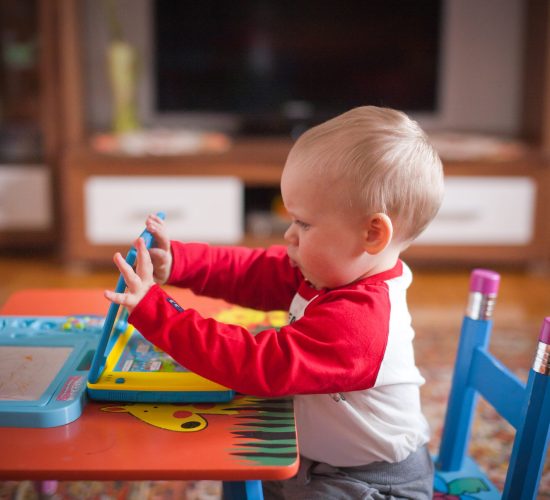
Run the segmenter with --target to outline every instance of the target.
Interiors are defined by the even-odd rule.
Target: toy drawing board
[[[0,426],[35,427],[51,427],[67,424],[80,416],[86,400],[86,382],[87,374],[103,325],[103,318],[86,316],[64,317],[31,317],[1,316],[0,321]]]
[[[127,322],[127,310],[113,303],[109,307],[100,341],[89,373],[87,387],[90,398],[107,401],[148,402],[223,402],[231,400],[234,396],[234,391],[204,378],[186,369],[167,354],[155,347]],[[138,252],[133,246],[128,253],[126,260],[132,267],[135,263]],[[145,230],[141,235],[147,247],[152,246],[153,236]],[[121,274],[115,288],[115,292],[123,292],[127,287]],[[158,213],[160,217],[164,218],[164,214]]]

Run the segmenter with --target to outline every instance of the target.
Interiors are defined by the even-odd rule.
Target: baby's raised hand
[[[166,283],[170,275],[172,268],[172,256],[170,244],[165,225],[164,220],[154,214],[148,216],[145,224],[148,231],[154,236],[155,246],[149,249],[149,252],[154,270],[153,274],[155,282],[162,284]]]
[[[114,261],[125,281],[128,289],[123,293],[117,293],[108,289],[104,293],[105,297],[112,302],[126,307],[130,313],[154,284],[153,271],[153,265],[144,241],[141,237],[134,243],[137,250],[136,269],[135,271],[126,261],[122,255],[118,252],[114,255]]]

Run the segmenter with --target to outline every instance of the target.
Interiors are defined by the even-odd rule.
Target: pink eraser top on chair
[[[539,337],[539,341],[545,344],[550,344],[550,317],[546,317],[543,322]]]
[[[484,269],[474,269],[471,274],[470,281],[470,292],[479,292],[483,294],[489,294],[496,295],[498,292],[500,281],[500,275],[496,272]]]

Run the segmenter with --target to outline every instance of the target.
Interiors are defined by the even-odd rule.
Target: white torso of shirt
[[[312,460],[342,467],[359,466],[378,461],[399,462],[429,441],[429,427],[421,411],[419,389],[424,381],[415,364],[412,342],[414,335],[406,302],[406,290],[412,279],[410,269],[404,264],[403,276],[387,281],[391,308],[387,346],[374,388],[365,390],[332,394],[298,395],[294,397],[294,402],[299,446],[301,454]],[[307,313],[307,307],[316,297],[308,300],[296,293],[289,310],[290,321],[296,321]]]

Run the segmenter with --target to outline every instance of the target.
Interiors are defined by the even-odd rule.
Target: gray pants
[[[336,468],[326,464],[314,462],[302,456],[298,474],[287,481],[272,481],[263,483],[264,496],[266,500],[368,500],[385,500],[402,499],[423,500],[432,499],[433,491],[434,469],[431,458],[425,446],[398,463],[377,462],[365,466]]]

